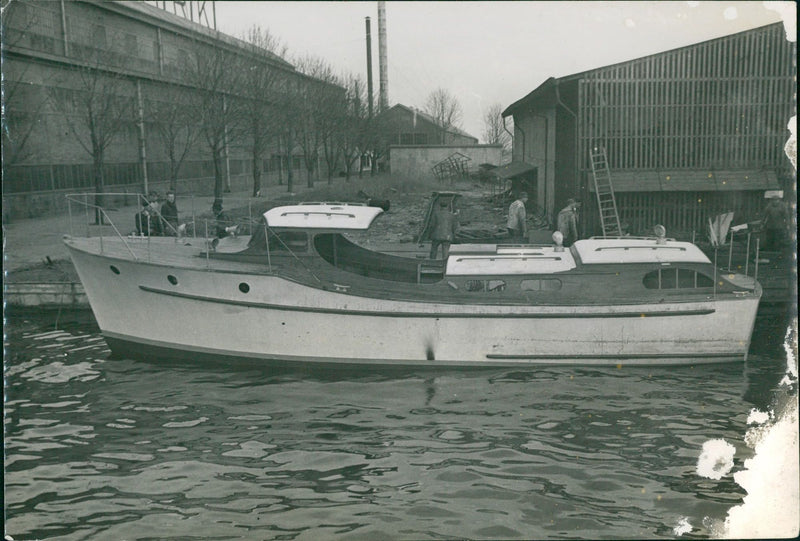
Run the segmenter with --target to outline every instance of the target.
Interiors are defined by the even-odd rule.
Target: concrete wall
[[[457,152],[470,158],[469,165],[470,172],[477,171],[480,164],[487,163],[501,166],[502,158],[502,145],[439,146],[393,145],[389,147],[389,156],[390,170],[393,175],[412,177],[420,179],[429,178],[435,178],[432,167]]]

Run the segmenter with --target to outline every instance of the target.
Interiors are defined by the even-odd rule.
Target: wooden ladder
[[[601,225],[604,237],[613,236],[621,236],[622,232],[619,217],[615,196],[611,181],[606,152],[605,147],[594,147],[590,153],[591,168],[598,205]]]

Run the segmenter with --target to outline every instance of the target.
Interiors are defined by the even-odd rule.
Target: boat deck
[[[117,237],[104,237],[101,243],[98,238],[64,237],[67,244],[85,252],[122,260],[145,262],[174,268],[205,269],[213,271],[240,272],[263,274],[269,274],[268,262],[265,255],[263,264],[232,261],[205,256],[207,242],[205,238],[145,237],[127,237],[123,240]],[[243,237],[237,248],[242,249],[246,247],[247,237]]]

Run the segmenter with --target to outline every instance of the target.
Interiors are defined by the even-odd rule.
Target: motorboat
[[[565,247],[556,233],[552,244],[453,244],[446,259],[430,260],[425,252],[372,250],[350,239],[351,233],[367,231],[383,209],[360,204],[325,202],[279,206],[266,211],[250,235],[213,239],[184,237],[66,236],[65,241],[105,340],[115,353],[136,357],[176,358],[222,362],[240,359],[283,365],[326,363],[353,365],[441,367],[548,365],[655,365],[715,363],[746,360],[762,288],[753,277],[720,270],[696,245],[660,236],[652,237],[587,238]]]

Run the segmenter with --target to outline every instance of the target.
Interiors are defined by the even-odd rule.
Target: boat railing
[[[145,254],[150,255],[150,236],[136,229],[136,217],[147,204],[155,202],[145,195],[127,192],[83,192],[66,195],[69,218],[69,234],[73,236],[99,237],[101,253],[105,250],[104,237],[114,237],[120,239],[134,260],[138,258],[132,246],[140,247],[142,241],[147,241]],[[188,237],[206,239],[207,245],[212,246],[208,238],[216,236],[218,224],[224,226],[225,219],[212,215],[213,196],[186,195],[175,197],[179,209],[189,208],[179,213],[177,225],[164,220],[157,205],[151,205],[152,220],[157,220],[164,231],[164,236],[173,237],[177,242]],[[254,207],[258,204],[263,207],[264,199],[226,197],[224,201],[236,218],[228,220],[229,226],[235,227],[234,234],[251,234],[260,222],[261,214]],[[153,225],[148,216],[147,222],[139,225],[148,232],[152,231]],[[85,216],[85,221],[78,219]]]
[[[84,208],[86,219],[86,237],[92,237],[91,225],[104,226],[111,226],[115,236],[121,240],[133,258],[138,259],[134,251],[108,213],[108,210],[117,210],[115,209],[107,209],[102,206],[89,202],[89,198],[98,195],[93,193],[82,193],[78,194],[66,194],[69,219],[70,235],[75,236],[74,218],[73,209],[73,203]],[[104,250],[104,237],[102,227],[96,230],[100,239],[100,246],[101,254]],[[102,196],[129,196],[132,194],[107,193],[103,193]],[[95,217],[94,216],[95,224],[92,224],[90,211],[94,211]]]

